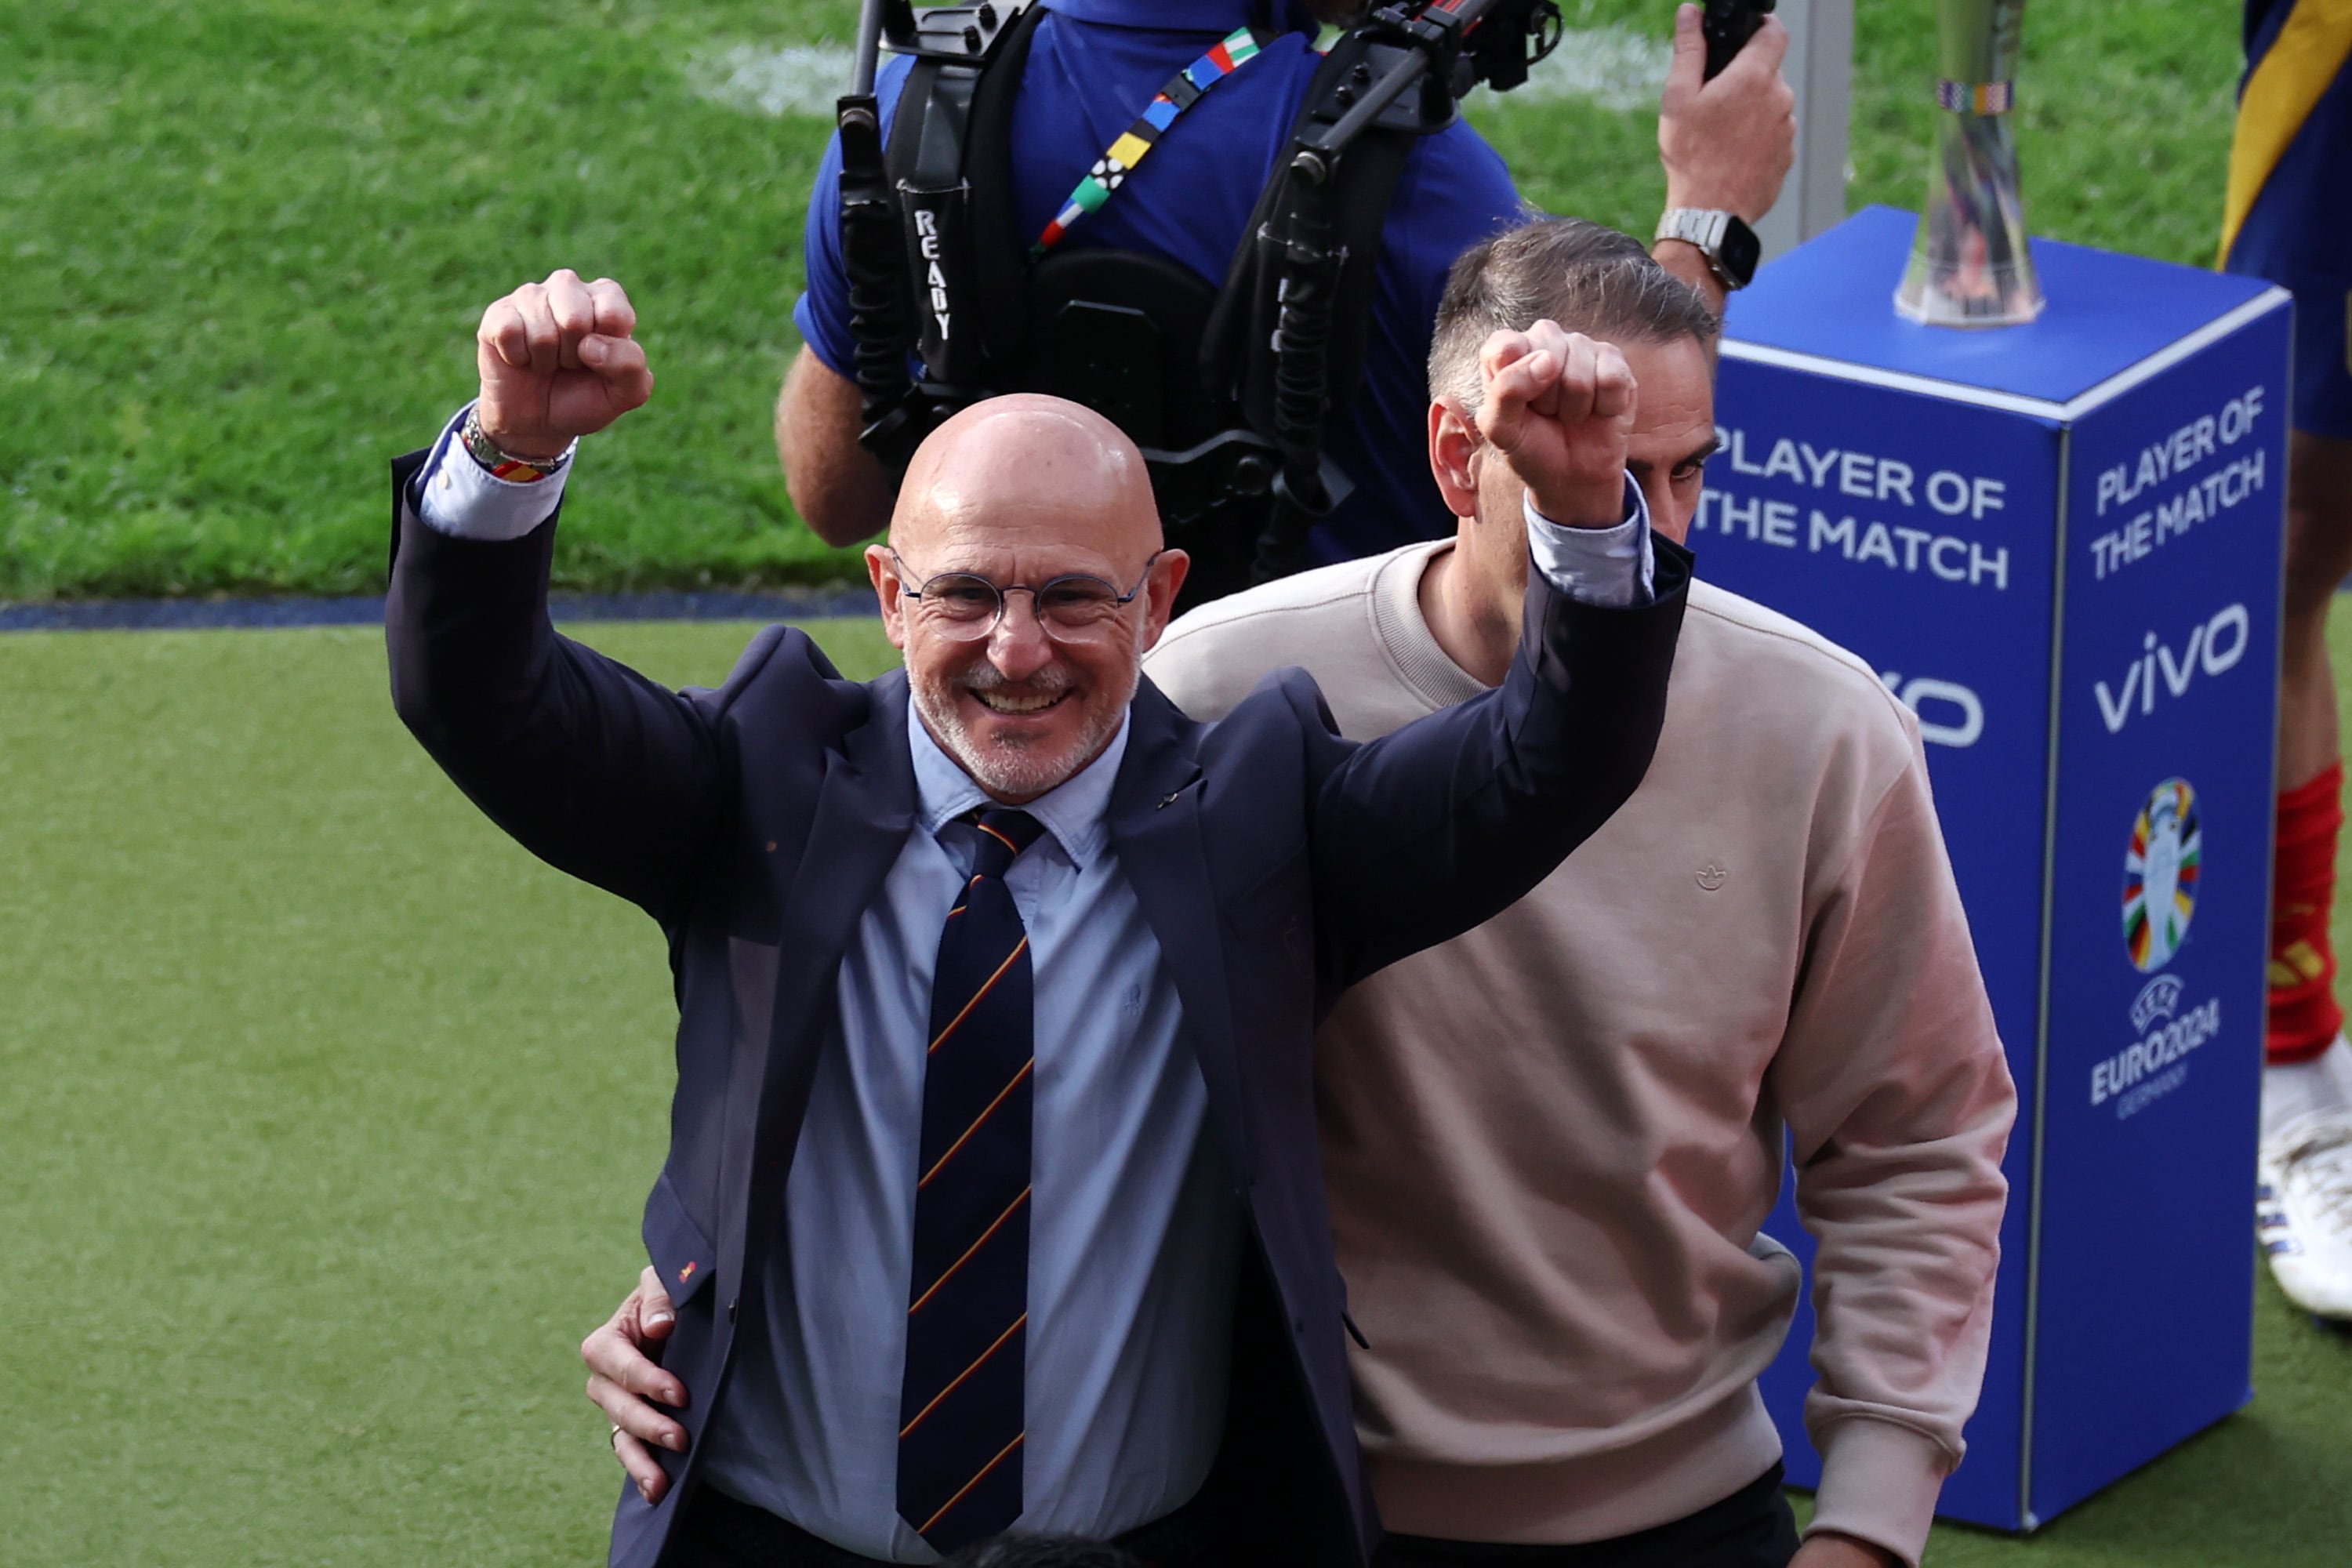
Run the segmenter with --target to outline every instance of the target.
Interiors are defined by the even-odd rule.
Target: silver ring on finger
[[[608,1445],[617,1450],[617,1441],[624,1429],[617,1422],[610,1424],[610,1428],[608,1434]]]

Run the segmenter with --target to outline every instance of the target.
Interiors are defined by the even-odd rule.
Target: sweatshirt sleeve
[[[2007,1185],[2000,1166],[2015,1111],[2015,1095],[1936,816],[1916,730],[1906,719],[1909,762],[1875,800],[1862,799],[1841,862],[1825,866],[1810,901],[1805,964],[1771,1081],[1792,1133],[1800,1217],[1818,1243],[1813,1299],[1818,1319],[1811,1360],[1819,1379],[1805,1405],[1807,1426],[1824,1461],[1811,1529],[1852,1535],[1918,1563],[1941,1484],[1963,1455],[1962,1426],[1976,1405],[1984,1372]]]

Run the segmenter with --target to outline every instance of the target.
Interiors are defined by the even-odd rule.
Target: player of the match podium
[[[1976,331],[1919,324],[1891,308],[1916,229],[1912,215],[1873,207],[1771,263],[1731,302],[1719,373],[1720,450],[1691,542],[1707,578],[1801,619],[1864,658],[1919,720],[1949,849],[2021,1099],[1989,1371],[1963,1464],[1942,1494],[1946,1516],[2029,1530],[2243,1405],[2250,1398],[2254,1160],[2265,985],[2291,307],[2288,296],[2258,281],[2037,239],[2031,253],[2048,302],[2032,323]],[[1764,1385],[1801,1486],[1820,1474],[1800,1419],[1812,1316],[1808,1306]],[[1786,1193],[1769,1230],[1809,1257]]]

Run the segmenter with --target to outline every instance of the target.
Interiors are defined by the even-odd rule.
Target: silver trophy
[[[2037,317],[2045,302],[2032,263],[2020,193],[2015,147],[2009,124],[2025,0],[1938,0],[1940,122],[1927,198],[1895,304],[1902,315],[1933,325],[1983,327],[2027,323]]]

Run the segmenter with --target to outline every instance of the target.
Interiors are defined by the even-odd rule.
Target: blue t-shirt
[[[1466,247],[1518,220],[1521,205],[1500,158],[1464,122],[1418,143],[1406,159],[1387,218],[1361,384],[1353,403],[1328,426],[1327,448],[1356,483],[1356,490],[1309,539],[1311,564],[1349,559],[1450,532],[1454,526],[1430,476],[1425,455],[1426,357],[1449,264]],[[1265,0],[1057,0],[1036,29],[1011,128],[1020,234],[1042,232],[1080,178],[1171,77],[1237,26],[1267,22]],[[1320,62],[1307,31],[1288,31],[1180,118],[1105,207],[1075,228],[1062,248],[1112,247],[1163,255],[1219,285]],[[844,378],[854,378],[854,356],[838,225],[838,137],[827,148],[811,199],[805,242],[808,283],[794,319],[815,354]],[[886,124],[912,62],[895,58],[877,82]],[[1276,25],[1310,26],[1286,6]]]

